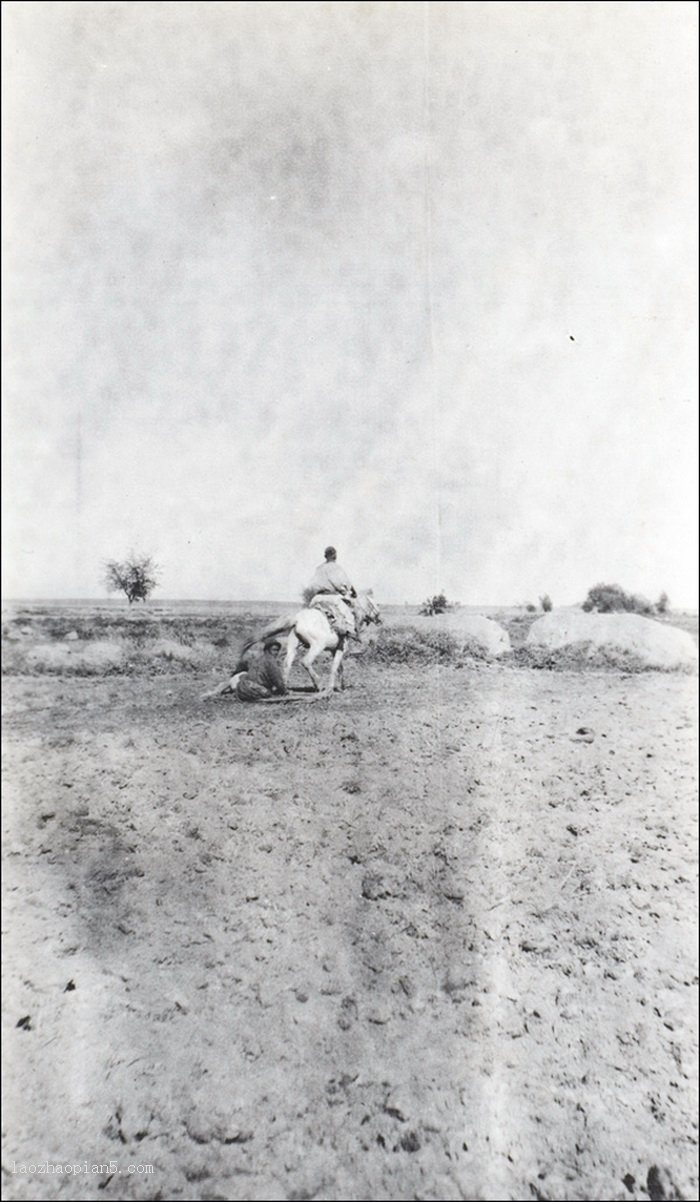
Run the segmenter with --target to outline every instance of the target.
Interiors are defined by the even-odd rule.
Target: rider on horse
[[[357,594],[346,572],[337,561],[337,553],[335,547],[329,546],[324,553],[324,562],[317,567],[312,580],[306,592],[311,596],[310,606],[321,609],[327,615],[332,626],[338,635],[359,641],[353,602]]]

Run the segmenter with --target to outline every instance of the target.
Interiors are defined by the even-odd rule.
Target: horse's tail
[[[290,631],[294,627],[296,620],[296,614],[281,617],[272,622],[253,638],[247,640],[241,649],[240,656],[243,657],[250,649],[255,644],[264,642],[276,635],[284,634]]]

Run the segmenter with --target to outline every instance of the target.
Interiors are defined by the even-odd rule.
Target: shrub
[[[585,612],[597,612],[602,613],[625,612],[644,614],[649,614],[653,613],[654,608],[648,600],[641,596],[627,593],[618,585],[598,584],[589,590],[587,597],[581,606]]]
[[[430,616],[445,613],[451,606],[443,592],[425,600],[420,609],[420,614],[424,616]]]

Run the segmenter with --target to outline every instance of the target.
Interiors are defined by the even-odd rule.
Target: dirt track
[[[16,677],[6,687],[8,974],[5,1194],[7,1198],[360,1199],[623,1199],[697,1196],[694,903],[695,681],[690,677],[520,671],[503,667],[388,668],[363,662],[348,669],[350,689],[330,703],[250,706],[224,699],[204,705],[197,698],[211,679],[174,672],[157,678]],[[10,1169],[42,1161],[118,1165],[122,1174],[25,1177]],[[129,1165],[153,1165],[153,1173],[128,1175]]]

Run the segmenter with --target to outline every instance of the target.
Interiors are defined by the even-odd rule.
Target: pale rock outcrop
[[[650,668],[668,669],[692,667],[698,663],[698,649],[691,634],[677,627],[636,614],[624,613],[606,614],[562,610],[545,615],[534,622],[528,633],[525,645],[553,650],[585,644],[593,651],[600,649],[627,653],[637,658]]]

